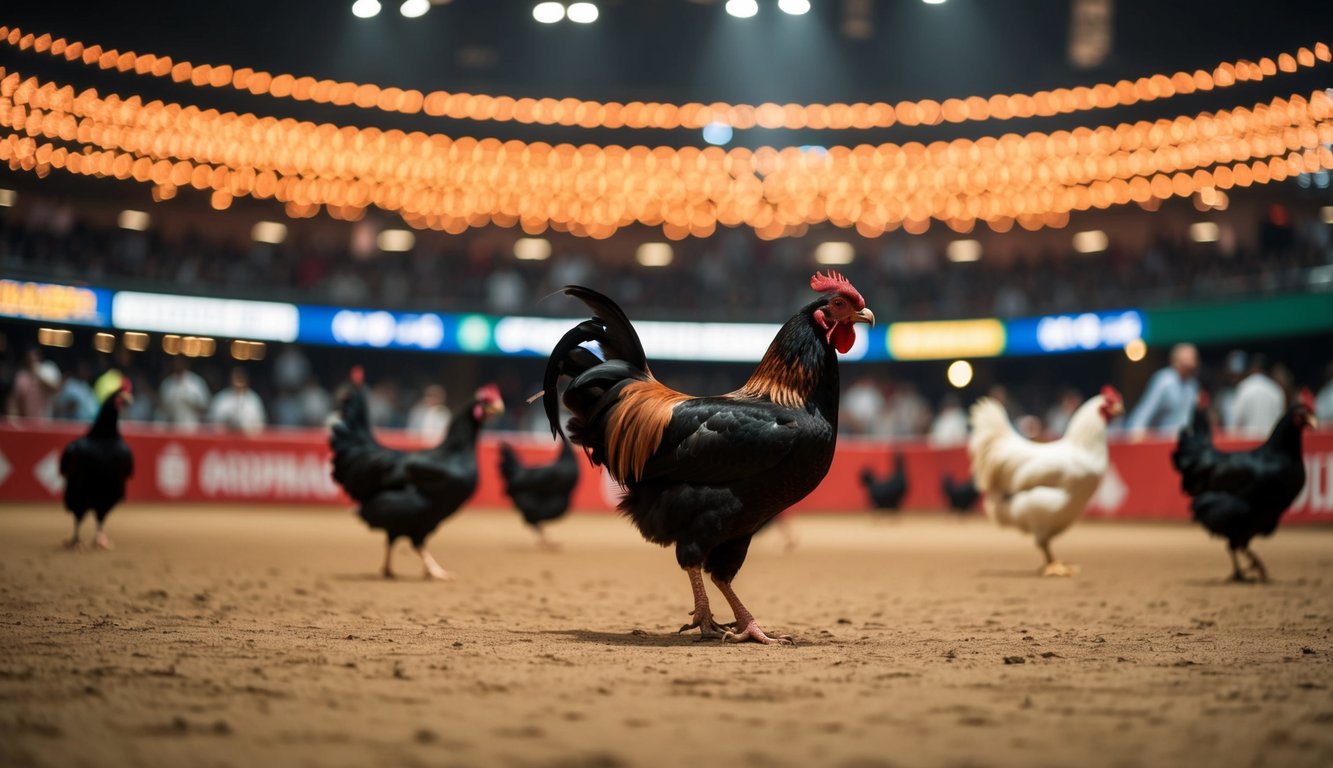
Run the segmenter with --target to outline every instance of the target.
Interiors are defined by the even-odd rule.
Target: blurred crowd
[[[552,238],[553,254],[545,261],[520,260],[513,255],[512,241],[489,233],[448,237],[422,234],[409,252],[382,252],[375,247],[377,227],[368,221],[357,222],[337,240],[294,232],[281,244],[273,245],[192,230],[180,236],[91,224],[62,202],[36,199],[21,212],[0,218],[0,269],[29,277],[158,290],[394,309],[537,314],[568,310],[557,302],[541,305],[538,301],[563,284],[587,284],[610,292],[639,318],[779,321],[808,298],[805,283],[815,265],[812,237],[764,242],[741,230],[724,230],[715,238],[674,243],[675,260],[667,267],[649,268],[636,263],[631,239],[592,243],[571,238]],[[1162,304],[1166,302],[1310,290],[1311,269],[1333,263],[1329,227],[1316,219],[1291,221],[1286,208],[1274,207],[1256,226],[1255,246],[1237,245],[1231,237],[1210,244],[1161,236],[1144,252],[1116,249],[1090,256],[1068,250],[1033,250],[1011,258],[955,263],[925,238],[888,236],[862,245],[854,266],[857,284],[888,320],[1027,315]]]
[[[101,402],[129,379],[134,397],[122,418],[187,431],[203,428],[256,434],[271,426],[318,428],[327,424],[352,362],[366,362],[368,403],[372,425],[405,430],[424,442],[436,442],[447,432],[451,410],[462,406],[481,382],[494,381],[513,405],[493,428],[541,432],[549,430],[541,407],[518,405],[536,388],[542,361],[494,359],[476,367],[439,363],[439,358],[416,355],[366,361],[359,355],[349,360],[341,350],[283,345],[261,363],[131,352],[120,346],[111,354],[55,349],[61,364],[43,354],[44,347],[30,346],[0,357],[0,398],[6,415],[37,419],[93,420]],[[1072,375],[1077,366],[1073,363],[1062,369],[1044,369],[980,389],[929,396],[904,370],[889,371],[882,366],[846,368],[839,429],[846,435],[892,440],[924,440],[937,446],[962,445],[968,436],[967,405],[982,393],[996,399],[1008,410],[1015,428],[1031,438],[1055,438],[1063,433],[1073,412],[1093,393],[1062,384],[1060,370]],[[1234,350],[1202,366],[1198,349],[1182,343],[1171,350],[1168,364],[1151,376],[1141,394],[1129,400],[1127,417],[1113,427],[1135,440],[1149,435],[1172,436],[1190,419],[1201,388],[1208,392],[1217,426],[1247,437],[1264,437],[1298,392],[1290,370],[1261,354]],[[665,364],[659,374],[668,385],[693,393],[708,394],[730,391],[748,374],[747,366]],[[1318,418],[1333,424],[1333,362],[1328,362],[1316,398]],[[441,372],[456,369],[448,391]]]

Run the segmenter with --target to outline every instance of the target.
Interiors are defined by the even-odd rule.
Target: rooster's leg
[[[77,549],[81,548],[80,535],[81,519],[77,514],[74,518],[73,533],[71,538],[64,543],[64,546],[69,549]]]
[[[104,530],[104,525],[103,520],[99,517],[96,522],[96,531],[94,541],[94,547],[101,550],[112,550],[114,546]]]
[[[1050,548],[1049,541],[1040,541],[1039,546],[1042,551],[1046,561],[1041,573],[1042,576],[1057,576],[1061,577],[1072,576],[1077,570],[1074,566],[1063,563],[1054,558]]]
[[[700,566],[693,566],[686,569],[690,579],[694,600],[694,609],[692,613],[693,622],[682,626],[677,633],[699,628],[701,633],[701,638],[721,638],[726,630],[726,627],[717,623],[712,615],[704,583]]]
[[[544,526],[536,523],[533,527],[537,537],[538,547],[546,551],[553,552],[559,552],[562,546],[557,542],[549,538]]]
[[[1253,552],[1247,545],[1243,550],[1257,576],[1259,582],[1268,582],[1268,577],[1266,568]]]
[[[389,539],[386,544],[386,548],[385,552],[384,561],[382,568],[382,574],[386,579],[390,579],[394,578],[391,562],[392,558],[393,540]]]
[[[428,578],[443,581],[448,581],[453,579],[452,574],[443,569],[428,551],[422,546],[417,546],[416,550],[421,558]]]
[[[1240,565],[1238,557],[1238,550],[1229,546],[1228,550],[1232,562],[1233,570],[1231,577],[1231,581],[1240,582],[1246,582],[1248,579]]]
[[[765,644],[782,644],[789,645],[793,643],[792,637],[788,635],[779,635],[769,636],[764,633],[753,616],[736,595],[729,582],[724,582],[714,578],[714,583],[726,598],[735,616],[734,628],[726,632],[723,639],[732,642],[754,641]]]

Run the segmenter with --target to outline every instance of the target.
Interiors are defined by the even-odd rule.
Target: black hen
[[[869,467],[863,468],[860,479],[868,494],[875,509],[897,513],[908,490],[908,484],[904,456],[900,453],[894,455],[894,471],[882,480],[876,479],[873,472]]]
[[[848,352],[855,340],[854,323],[874,321],[858,291],[837,273],[812,277],[811,288],[825,295],[805,307],[783,325],[746,384],[730,394],[694,398],[664,386],[650,373],[640,340],[624,311],[608,298],[587,288],[568,286],[563,291],[587,304],[594,316],[568,332],[552,351],[544,380],[545,407],[553,432],[561,432],[556,385],[561,374],[572,379],[562,399],[573,415],[569,425],[570,437],[627,490],[619,506],[649,542],[675,546],[677,561],[690,577],[694,598],[693,624],[706,636],[780,643],[790,638],[767,636],[730,587],[744,561],[752,535],[768,521],[813,490],[826,475],[834,454],[839,398],[837,352]],[[702,576],[705,569],[731,605],[736,620],[727,633],[712,617]],[[601,357],[581,345],[595,341]]]
[[[111,549],[111,543],[104,530],[104,523],[111,510],[125,498],[127,483],[133,473],[133,454],[119,432],[119,410],[131,400],[130,381],[126,378],[120,390],[114,393],[103,403],[89,433],[67,444],[61,456],[60,471],[65,480],[63,500],[66,508],[74,517],[73,535],[67,545],[72,548],[79,546],[79,528],[88,511],[93,511],[96,521],[95,546],[100,549]]]
[[[968,477],[961,481],[956,481],[951,473],[945,473],[941,479],[941,490],[948,502],[950,511],[959,514],[967,514],[974,506],[979,498],[979,493],[972,478]]]
[[[543,524],[561,518],[568,510],[572,495],[580,476],[574,450],[567,440],[560,440],[561,448],[556,460],[550,464],[535,466],[523,466],[510,445],[502,443],[500,447],[500,469],[507,493],[523,516],[526,523],[533,528],[539,538],[539,545],[552,550],[556,545],[547,538]]]
[[[333,477],[359,505],[358,515],[372,528],[385,531],[387,540],[383,574],[392,578],[391,551],[396,539],[406,537],[421,558],[429,578],[446,579],[450,577],[425,548],[425,541],[441,522],[457,511],[476,489],[478,478],[476,438],[486,417],[503,412],[503,404],[498,390],[493,384],[481,387],[473,400],[453,415],[446,438],[434,449],[409,452],[382,447],[372,434],[359,374],[354,371],[354,383],[339,406],[340,418],[333,423],[330,444],[333,450]]]
[[[1237,581],[1247,581],[1247,574],[1241,567],[1236,553],[1244,553],[1258,580],[1267,580],[1267,570],[1249,548],[1250,541],[1257,535],[1269,536],[1276,530],[1281,516],[1300,493],[1305,483],[1305,469],[1302,454],[1302,429],[1315,424],[1312,396],[1305,390],[1300,400],[1278,421],[1266,443],[1252,450],[1243,452],[1222,452],[1213,447],[1205,402],[1196,408],[1192,424],[1183,428],[1171,460],[1182,477],[1182,490],[1193,498],[1191,508],[1194,519],[1214,534],[1226,539],[1233,566],[1232,578]]]

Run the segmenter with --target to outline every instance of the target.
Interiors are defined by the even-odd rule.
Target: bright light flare
[[[814,256],[816,263],[827,265],[843,265],[851,263],[854,259],[856,253],[851,243],[845,242],[831,241],[822,243],[815,247]]]
[[[1104,231],[1098,230],[1091,230],[1075,233],[1072,243],[1075,251],[1086,254],[1105,251],[1109,243],[1108,237]]]
[[[970,363],[964,360],[957,360],[950,364],[946,373],[949,383],[956,388],[961,389],[970,384],[973,378],[973,368]]]
[[[1147,350],[1146,343],[1141,339],[1135,339],[1128,342],[1124,348],[1124,352],[1127,358],[1132,362],[1139,362],[1145,358]]]
[[[702,130],[702,136],[705,141],[710,144],[719,146],[727,144],[732,140],[734,133],[733,129],[729,124],[718,122],[713,122],[704,126]]]
[[[147,229],[150,221],[150,217],[148,213],[142,211],[132,210],[123,210],[119,215],[117,221],[119,227],[123,229],[137,231],[143,231]]]
[[[1215,223],[1211,222],[1198,222],[1190,225],[1189,230],[1189,236],[1192,241],[1200,243],[1210,243],[1218,241],[1220,234],[1219,226]]]
[[[356,0],[352,5],[351,9],[354,16],[364,19],[368,19],[376,16],[382,11],[382,6],[379,0]]]
[[[425,15],[430,9],[431,5],[430,0],[404,0],[399,9],[401,15],[407,18],[418,18]]]
[[[733,17],[742,18],[750,18],[757,14],[759,9],[756,0],[727,0],[725,7],[726,12]]]
[[[531,261],[540,261],[548,259],[553,251],[550,241],[543,238],[519,238],[514,245],[513,252],[515,257],[520,260]]]
[[[570,4],[566,11],[566,16],[571,22],[583,24],[589,24],[596,21],[599,16],[599,12],[598,8],[594,3],[588,2],[576,2]]]
[[[785,13],[791,15],[803,15],[809,12],[811,8],[811,4],[809,0],[779,0],[778,5],[779,9]]]
[[[663,267],[669,265],[673,259],[673,249],[668,243],[656,242],[642,243],[636,250],[636,259],[644,267]]]
[[[261,221],[256,223],[252,229],[252,239],[256,242],[271,244],[279,244],[285,241],[287,233],[287,226],[279,222]]]
[[[0,189],[0,207],[10,207],[14,206],[17,200],[17,194],[15,190],[9,189]]]
[[[957,263],[974,262],[980,259],[982,255],[982,247],[979,241],[972,239],[951,241],[946,248],[946,255],[949,260]]]
[[[376,239],[376,245],[383,252],[403,252],[410,251],[415,243],[415,236],[411,231],[399,229],[387,229],[380,232]]]
[[[553,24],[562,20],[565,16],[566,11],[564,5],[559,2],[542,2],[534,6],[532,13],[533,17],[537,22],[545,24]]]

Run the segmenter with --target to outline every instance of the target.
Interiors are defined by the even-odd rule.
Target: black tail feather
[[[593,313],[592,318],[579,324],[564,335],[551,352],[543,379],[543,405],[554,436],[558,437],[564,434],[560,424],[557,382],[561,375],[576,378],[604,361],[581,344],[596,341],[605,359],[622,361],[643,374],[649,370],[641,342],[628,317],[614,301],[602,294],[586,287],[570,285],[564,288],[563,292],[582,301]],[[593,399],[600,399],[604,389]]]

